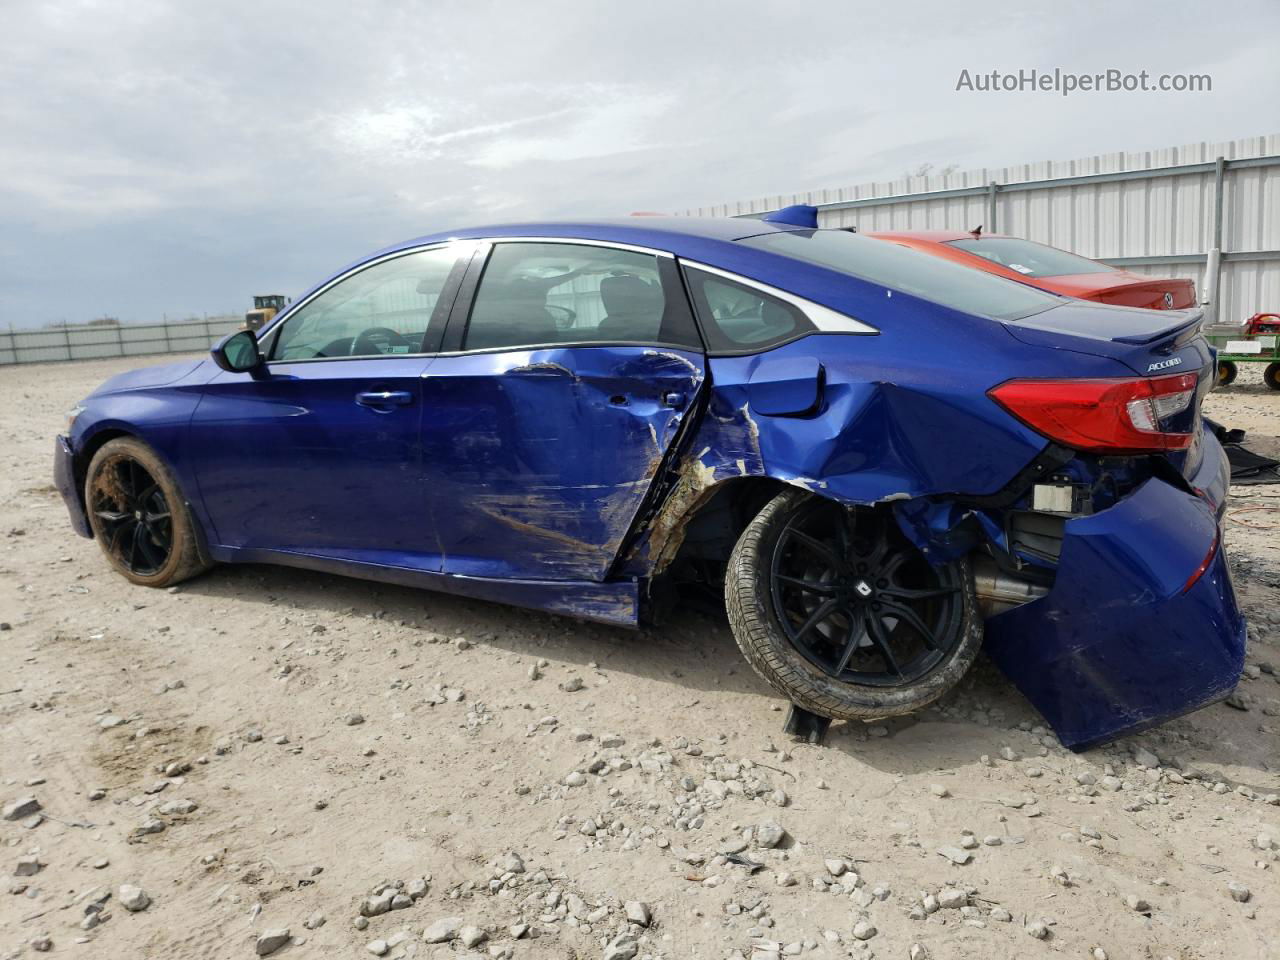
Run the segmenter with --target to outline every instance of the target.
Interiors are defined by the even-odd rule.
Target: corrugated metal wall
[[[190,352],[208,349],[215,341],[243,324],[243,317],[229,316],[161,324],[83,326],[0,332],[0,365],[37,362],[49,362],[110,357]]]
[[[686,211],[698,216],[752,216],[797,203],[818,205],[823,226],[855,226],[861,230],[983,228],[1047,243],[1088,257],[1116,262],[1135,272],[1155,276],[1185,276],[1195,279],[1202,298],[1212,292],[1205,282],[1206,261],[1215,239],[1215,173],[1211,168],[1180,172],[1168,169],[1213,163],[1218,157],[1237,161],[1280,156],[1280,134],[1219,143],[1201,143],[1134,153],[1111,153],[1076,160],[1033,163],[958,172],[942,177],[912,178],[761,198]],[[1235,167],[1228,163],[1223,173],[1222,262],[1217,319],[1237,324],[1261,309],[1280,310],[1280,161],[1266,165]],[[1072,178],[1123,173],[1135,174],[1132,179],[1072,182]],[[1000,186],[994,193],[995,223],[991,223],[991,182]],[[1064,181],[1023,188],[1038,181]]]

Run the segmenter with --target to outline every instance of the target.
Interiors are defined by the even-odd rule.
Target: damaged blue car
[[[816,228],[811,211],[790,209],[763,221],[661,218],[510,225],[423,237],[365,257],[308,291],[260,332],[239,331],[216,345],[211,358],[137,370],[108,381],[78,407],[56,447],[55,476],[78,534],[97,539],[109,563],[132,583],[166,587],[218,563],[274,563],[417,586],[627,626],[655,619],[683,597],[707,591],[721,598],[744,657],[785,698],[820,717],[861,719],[915,712],[957,683],[984,648],[1070,747],[1082,749],[1225,697],[1241,673],[1245,634],[1219,535],[1229,470],[1221,447],[1199,413],[1215,367],[1196,311],[1148,311],[1078,302],[848,231]]]

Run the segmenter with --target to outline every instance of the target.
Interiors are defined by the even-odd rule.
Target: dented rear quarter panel
[[[940,496],[983,496],[998,492],[1048,444],[1044,437],[1012,417],[987,396],[988,389],[1013,377],[1062,376],[1067,368],[1077,376],[1120,376],[1127,369],[1111,358],[1061,353],[1020,343],[1001,324],[950,311],[904,296],[876,298],[831,296],[828,304],[879,328],[878,335],[813,334],[762,353],[743,356],[712,356],[708,362],[710,388],[705,411],[676,465],[677,483],[637,542],[624,570],[645,576],[661,572],[678,548],[683,521],[722,484],[744,477],[767,477],[850,504],[871,504]],[[806,370],[808,360],[818,372],[818,404],[802,414],[772,414],[778,403],[777,370]],[[752,401],[760,395],[758,373],[770,384],[763,404]],[[796,382],[789,382],[784,391],[795,398],[808,395]]]

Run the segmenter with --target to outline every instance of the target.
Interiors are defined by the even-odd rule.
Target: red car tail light
[[[1192,434],[1166,431],[1162,425],[1170,417],[1186,410],[1194,400],[1197,383],[1196,373],[1150,378],[1116,379],[1011,380],[989,391],[988,395],[1018,419],[1057,442],[1077,450],[1110,453],[1185,450],[1192,442]]]

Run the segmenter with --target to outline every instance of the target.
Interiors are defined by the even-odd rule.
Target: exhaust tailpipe
[[[975,556],[972,565],[976,597],[981,614],[986,619],[1046,595],[1050,591],[1048,587],[1018,577],[1001,570],[989,556]]]

